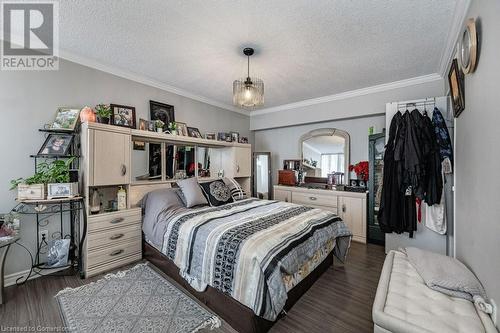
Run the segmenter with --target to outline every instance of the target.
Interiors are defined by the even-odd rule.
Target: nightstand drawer
[[[113,246],[118,243],[127,242],[136,239],[141,239],[141,224],[135,223],[136,224],[126,225],[122,227],[112,228],[105,231],[90,233],[88,234],[87,245],[88,251],[92,251],[99,248]]]
[[[296,204],[306,205],[323,206],[327,206],[333,208],[337,207],[337,197],[333,196],[317,194],[313,194],[293,192],[292,195],[292,202]]]
[[[131,224],[140,224],[142,219],[141,212],[141,208],[137,209],[131,209],[109,213],[105,213],[88,217],[88,222],[87,227],[89,233],[97,231],[108,230],[109,228],[113,228]]]
[[[107,262],[111,262],[116,261],[129,256],[136,254],[140,254],[142,249],[142,245],[141,238],[139,238],[128,242],[126,242],[109,247],[104,249],[92,251],[87,252],[87,266],[89,269],[95,266],[103,264]]]

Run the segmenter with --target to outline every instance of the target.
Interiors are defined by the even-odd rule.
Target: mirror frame
[[[268,199],[266,200],[273,200],[273,190],[272,169],[271,152],[253,152],[252,155],[252,195],[253,197],[257,197],[257,170],[256,163],[257,159],[256,157],[260,155],[267,155],[268,157]]]
[[[344,184],[349,184],[349,180],[350,150],[350,135],[346,131],[338,129],[330,128],[322,128],[318,129],[312,130],[301,136],[299,140],[299,149],[301,161],[301,167],[304,159],[303,154],[303,142],[309,139],[320,136],[331,136],[336,135],[344,138],[346,143],[344,147]]]

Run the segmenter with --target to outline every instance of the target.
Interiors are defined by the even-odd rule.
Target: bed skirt
[[[191,287],[188,282],[179,275],[179,269],[174,263],[158,250],[143,240],[143,257],[166,274],[218,315],[228,323],[236,330],[241,333],[259,333],[266,332],[272,327],[275,322],[269,321],[258,316],[249,308],[227,295],[210,286],[203,292],[198,292]],[[333,263],[333,253],[331,253],[306,277],[288,292],[288,299],[285,305],[285,309],[287,312],[312,285]]]

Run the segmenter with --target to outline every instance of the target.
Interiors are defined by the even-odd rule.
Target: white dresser
[[[366,243],[367,221],[367,193],[350,192],[318,189],[311,189],[303,187],[299,187],[274,185],[274,199],[277,200],[323,209],[331,211],[340,216],[352,232],[354,241]]]

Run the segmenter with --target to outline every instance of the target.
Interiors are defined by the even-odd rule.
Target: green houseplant
[[[165,123],[163,121],[158,119],[159,120],[155,120],[155,125],[157,132],[162,133],[163,131],[163,127],[164,129]]]
[[[112,113],[111,108],[109,104],[97,104],[95,108],[95,113],[97,117],[97,122],[105,124],[109,124],[110,118]]]
[[[177,126],[176,122],[171,122],[168,124],[168,128],[170,132],[172,135],[176,135],[177,133]]]

